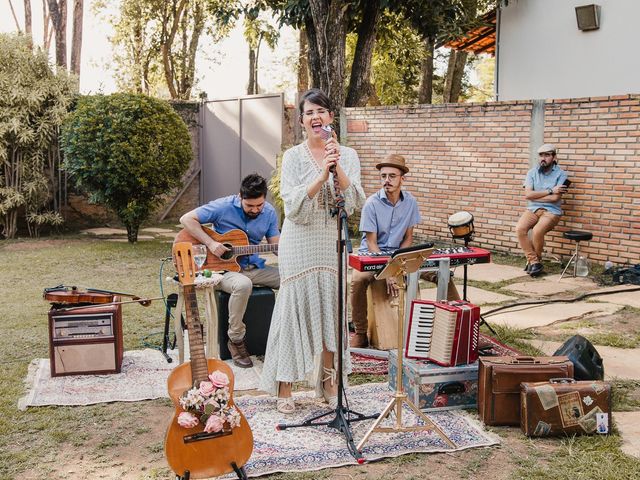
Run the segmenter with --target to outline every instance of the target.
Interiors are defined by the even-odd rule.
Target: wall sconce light
[[[600,5],[591,4],[589,5],[579,6],[575,7],[577,23],[578,29],[584,31],[595,30],[599,29]]]

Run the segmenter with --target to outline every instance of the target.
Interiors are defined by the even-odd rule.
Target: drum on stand
[[[474,226],[473,224],[474,218],[472,214],[466,211],[460,211],[450,216],[448,220],[448,226],[453,238],[459,238],[470,239],[474,232]]]

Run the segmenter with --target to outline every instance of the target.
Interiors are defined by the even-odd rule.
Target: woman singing
[[[280,190],[284,203],[285,217],[279,243],[279,268],[281,283],[272,318],[262,376],[261,389],[278,396],[277,409],[282,413],[292,413],[296,409],[291,394],[292,382],[307,379],[316,389],[317,396],[323,397],[333,409],[337,403],[336,369],[339,326],[337,315],[338,293],[338,260],[336,251],[337,233],[337,218],[330,214],[337,200],[332,176],[337,175],[337,181],[347,215],[362,207],[366,198],[360,182],[360,164],[355,150],[338,144],[335,136],[324,141],[322,127],[333,123],[334,115],[329,98],[319,89],[311,89],[302,95],[299,105],[299,119],[306,134],[306,140],[285,152],[283,157]],[[350,359],[347,351],[343,363],[344,375],[350,372]]]

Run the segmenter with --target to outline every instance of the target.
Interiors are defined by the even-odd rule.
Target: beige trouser
[[[552,230],[559,222],[561,216],[550,213],[547,209],[540,208],[533,212],[526,210],[521,216],[516,226],[516,232],[519,243],[530,265],[536,263],[541,263],[545,234]],[[531,229],[531,239],[528,234]]]
[[[352,322],[356,333],[366,335],[368,330],[368,318],[367,289],[369,285],[374,281],[379,281],[374,278],[375,272],[361,272],[357,270],[352,270],[351,283],[351,298]],[[449,279],[447,300],[460,300],[460,296],[452,279]],[[432,272],[428,271],[420,274],[421,279],[437,284],[437,272]],[[378,280],[383,282],[386,280]]]
[[[250,296],[254,285],[266,286],[271,288],[278,289],[280,284],[278,268],[271,266],[266,266],[262,269],[255,268],[244,270],[240,272],[227,272],[223,275],[223,279],[216,287],[217,290],[222,290],[230,295],[228,306],[229,316],[228,321],[229,325],[228,330],[228,337],[236,343],[244,339],[246,332],[246,328],[243,319]]]

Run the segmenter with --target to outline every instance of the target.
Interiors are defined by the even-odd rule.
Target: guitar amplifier
[[[251,355],[264,355],[266,347],[273,309],[275,304],[275,295],[272,289],[268,287],[254,286],[243,318],[246,328],[245,342],[248,350]],[[220,353],[220,359],[225,360],[230,359],[231,355],[227,347],[228,337],[228,319],[229,313],[228,308],[229,294],[223,291],[217,290],[218,318],[219,323],[218,328],[218,337]]]
[[[85,308],[66,311],[62,309],[51,308],[49,312],[49,336],[51,377],[68,375],[120,373],[123,356],[122,323],[121,305],[90,305]],[[119,301],[119,297],[114,297],[114,301]]]

